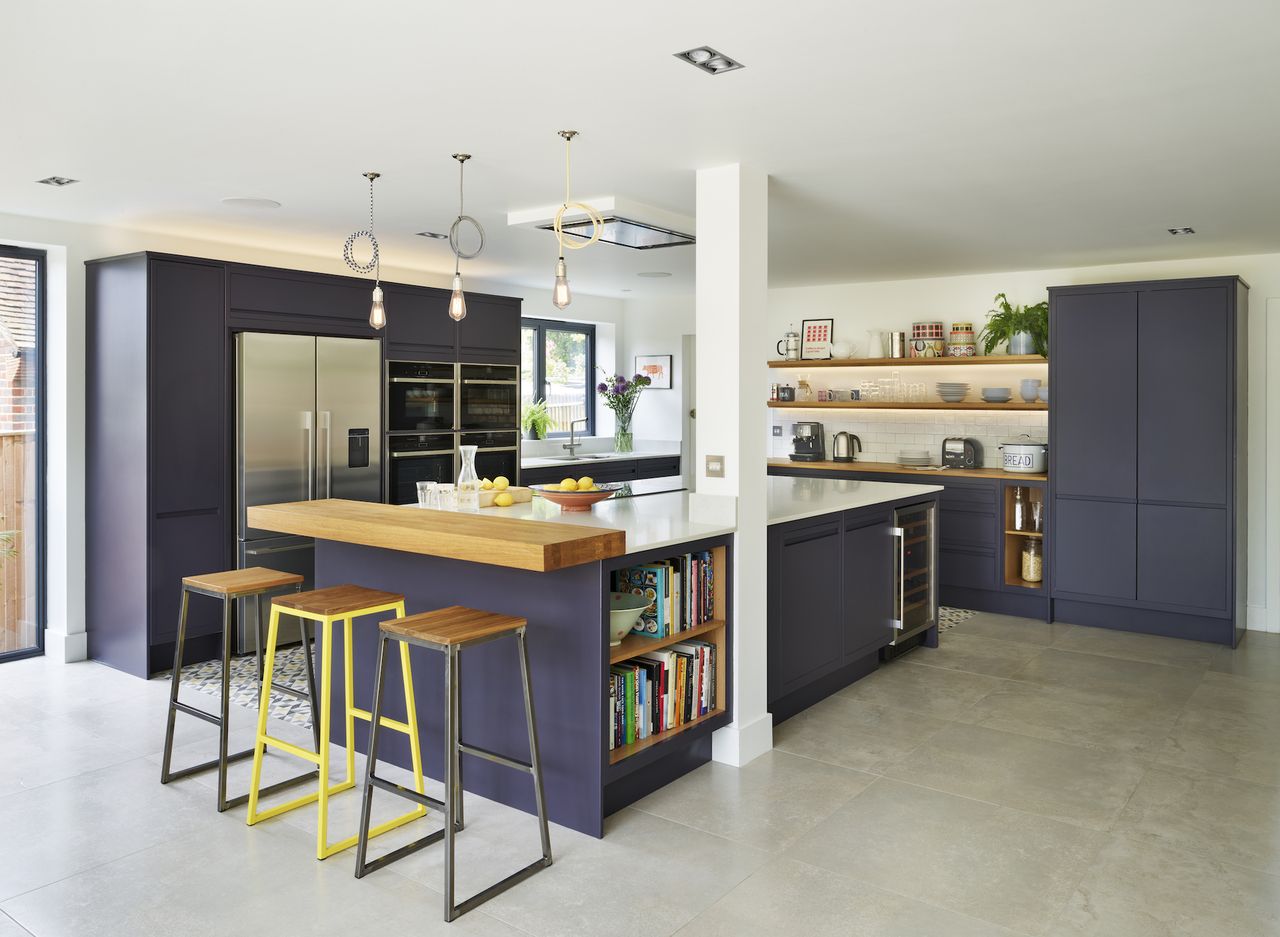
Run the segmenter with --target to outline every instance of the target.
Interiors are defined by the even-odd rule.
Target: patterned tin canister
[[[912,335],[912,339],[935,339],[940,340],[944,339],[943,324],[941,321],[922,321],[913,323]]]
[[[968,322],[953,322],[951,328],[946,354],[950,357],[971,357],[976,356],[976,343],[972,323]]]
[[[944,356],[946,342],[941,338],[913,338],[910,344],[909,358],[936,358]]]

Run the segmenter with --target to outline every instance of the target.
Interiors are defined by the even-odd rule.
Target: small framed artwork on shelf
[[[672,389],[672,379],[673,355],[637,355],[635,359],[635,373],[651,378],[650,389]]]
[[[802,321],[801,338],[801,358],[808,360],[818,360],[831,358],[831,346],[833,331],[833,319],[807,319]]]

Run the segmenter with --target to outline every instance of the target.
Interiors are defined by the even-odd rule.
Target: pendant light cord
[[[599,212],[593,207],[584,203],[570,201],[570,149],[572,136],[576,135],[576,131],[560,131],[565,140],[565,195],[563,204],[554,217],[553,228],[558,240],[561,257],[565,249],[576,250],[590,246],[598,241],[603,231],[604,221]],[[566,241],[563,230],[563,216],[571,209],[577,210],[585,214],[592,224],[592,233],[590,239],[583,241]]]
[[[471,158],[469,154],[457,153],[452,155],[459,162],[459,210],[458,215],[450,229],[448,238],[450,246],[455,256],[455,275],[459,272],[459,259],[474,259],[484,250],[486,238],[483,227],[475,218],[465,214],[464,209],[464,183],[463,176],[466,160]],[[470,252],[463,251],[460,246],[458,235],[459,229],[464,222],[468,223],[474,227],[479,237],[479,244],[475,250]]]
[[[344,241],[343,258],[347,265],[356,272],[366,274],[374,271],[376,283],[380,278],[380,249],[373,232],[374,224],[374,182],[381,174],[373,172],[364,173],[369,182],[369,221],[368,228],[354,232]],[[371,248],[371,257],[367,262],[361,263],[356,260],[354,250],[357,243],[362,240],[368,241]]]

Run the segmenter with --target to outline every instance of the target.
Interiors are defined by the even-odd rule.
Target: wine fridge
[[[937,556],[937,508],[936,501],[897,508],[894,513],[893,534],[895,538],[893,616],[894,638],[891,645],[898,645],[913,638],[938,623]]]

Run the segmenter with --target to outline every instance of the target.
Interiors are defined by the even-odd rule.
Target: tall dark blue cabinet
[[[1235,645],[1246,623],[1247,285],[1236,276],[1050,288],[1050,493],[1053,503],[1051,586],[1056,620]]]

